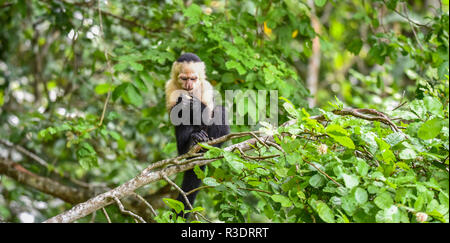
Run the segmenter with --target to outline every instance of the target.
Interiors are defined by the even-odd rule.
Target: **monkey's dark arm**
[[[177,125],[179,126],[175,126],[175,134],[177,142],[177,146],[178,154],[181,155],[187,153],[192,146],[200,142],[206,142],[208,139],[208,135],[206,131],[202,129],[198,126],[190,125]]]
[[[184,99],[180,96],[177,100],[176,106],[181,105],[181,108],[178,114],[178,117],[181,118],[183,111],[191,113],[190,114],[189,124],[180,124],[175,126],[175,135],[176,137],[178,154],[181,155],[187,153],[192,146],[200,142],[204,142],[208,140],[208,135],[206,126],[202,125],[193,125],[193,119],[194,115],[200,115],[198,114],[194,114],[193,107],[193,102],[199,102],[201,110],[202,111],[207,107],[197,99],[193,97],[190,100]]]

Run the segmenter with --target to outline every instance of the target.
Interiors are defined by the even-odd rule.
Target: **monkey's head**
[[[190,92],[196,89],[199,84],[206,79],[205,70],[205,65],[198,56],[192,53],[184,53],[175,61],[172,67],[171,76],[172,80],[175,81],[179,88]]]

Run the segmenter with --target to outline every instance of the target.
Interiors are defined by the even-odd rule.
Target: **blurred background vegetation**
[[[278,90],[280,96],[313,114],[319,114],[318,108],[326,109],[336,96],[348,107],[377,109],[395,115],[394,109],[405,101],[423,97],[436,88],[443,92],[435,94],[448,109],[449,35],[448,0],[269,0],[237,1],[233,0],[203,1],[162,0],[158,1],[76,0],[0,0],[0,159],[4,166],[0,168],[0,220],[11,222],[40,222],[107,188],[112,188],[132,178],[151,162],[176,155],[174,132],[165,109],[163,88],[173,62],[182,52],[194,52],[206,63],[208,79],[217,90]],[[36,185],[39,180],[32,181],[7,173],[12,162],[23,171],[75,189],[81,196],[74,198],[75,192],[63,198]],[[169,197],[171,192],[164,189],[167,183],[160,182],[142,187],[138,193],[157,205],[157,192]],[[120,215],[116,206],[108,206],[109,215],[117,222],[134,222],[131,218]],[[106,222],[104,215],[100,213],[80,220]],[[234,132],[259,129],[255,126],[231,126]],[[199,202],[204,208],[212,205],[201,192]],[[289,119],[288,114],[280,108],[279,124]],[[33,160],[31,152],[39,158]]]

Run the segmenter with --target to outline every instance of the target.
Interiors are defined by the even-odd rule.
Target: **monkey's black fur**
[[[181,55],[177,60],[177,62],[201,62],[201,60],[196,54],[192,53],[185,53]]]
[[[225,108],[221,106],[216,106],[212,113],[212,121],[215,121],[214,116],[221,116],[220,124],[208,122],[207,126],[201,118],[201,125],[188,125],[193,124],[193,120],[194,115],[199,116],[198,112],[194,112],[194,102],[200,102],[201,111],[202,113],[205,109],[209,109],[200,100],[195,97],[191,97],[187,102],[180,97],[177,99],[177,106],[181,103],[182,107],[177,116],[181,118],[182,110],[188,109],[190,116],[190,123],[187,125],[182,124],[175,126],[175,132],[177,143],[178,154],[181,155],[187,153],[193,145],[223,136],[229,134],[230,130],[226,116]],[[184,192],[188,192],[200,186],[201,180],[197,178],[195,173],[192,169],[185,172],[181,188]],[[196,191],[187,196],[190,203],[193,205],[198,191]],[[180,194],[177,199],[183,203],[186,210],[189,209],[184,197]],[[212,145],[219,148],[223,143]],[[200,167],[203,171],[205,166]],[[187,219],[188,214],[183,216]]]

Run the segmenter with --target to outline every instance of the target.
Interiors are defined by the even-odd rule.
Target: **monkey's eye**
[[[188,81],[189,79],[190,78],[184,77],[179,77],[184,81]]]

